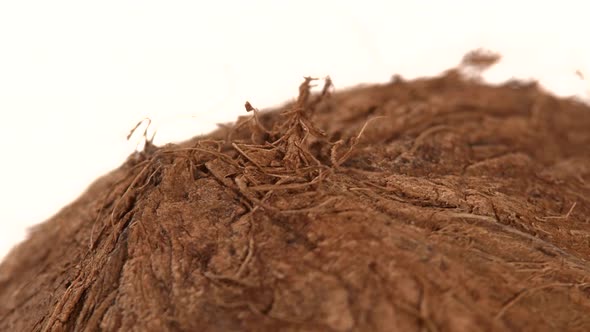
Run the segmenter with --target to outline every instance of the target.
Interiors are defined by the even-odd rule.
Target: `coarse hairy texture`
[[[311,79],[306,78],[300,88],[298,99],[277,110],[260,112],[247,102],[251,114],[210,134],[180,144],[155,147],[148,140],[145,151],[132,155],[120,168],[96,181],[79,199],[30,233],[29,239],[13,250],[0,267],[0,331],[589,331],[590,326],[590,109],[582,103],[552,96],[533,83],[511,82],[498,86],[487,85],[456,68],[438,77],[406,81],[396,76],[391,83],[359,87],[334,94],[329,80],[317,95],[310,92]],[[474,61],[473,55],[463,65],[485,66],[496,60]]]

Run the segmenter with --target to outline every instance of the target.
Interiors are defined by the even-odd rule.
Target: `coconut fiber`
[[[278,109],[260,112],[247,102],[248,114],[210,134],[181,143],[157,147],[148,140],[145,149],[130,156],[122,166],[96,181],[87,192],[48,221],[35,227],[26,241],[15,248],[0,266],[0,331],[582,331],[590,331],[590,107],[571,98],[561,99],[546,92],[535,82],[511,81],[496,87],[485,83],[476,75],[487,59],[466,57],[464,64],[439,76],[408,81],[398,76],[386,84],[361,86],[335,93],[329,79],[314,93],[310,77],[300,85],[298,98]]]

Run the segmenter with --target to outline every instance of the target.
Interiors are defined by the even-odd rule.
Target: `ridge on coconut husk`
[[[437,77],[406,81],[398,76],[387,84],[363,86],[334,94],[329,78],[320,93],[311,93],[312,78],[305,78],[296,100],[276,110],[260,112],[247,102],[249,115],[210,134],[181,143],[157,147],[148,140],[144,151],[133,154],[121,167],[96,181],[80,198],[46,222],[35,227],[27,240],[13,250],[0,266],[0,331],[586,331],[590,330],[590,107],[574,100],[558,98],[542,90],[537,84],[513,81],[495,87],[482,82],[477,74],[498,59],[475,54],[467,55],[462,65]]]

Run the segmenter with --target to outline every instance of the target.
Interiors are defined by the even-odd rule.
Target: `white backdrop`
[[[485,47],[503,53],[503,61],[486,74],[490,81],[497,82],[513,77],[539,79],[549,89],[560,95],[588,93],[588,84],[574,75],[576,69],[590,74],[589,12],[582,1],[450,1],[362,1],[363,6],[342,1],[126,1],[0,0],[0,259],[16,243],[23,239],[29,226],[44,221],[74,199],[97,177],[118,166],[136,146],[125,141],[126,134],[137,121],[147,116],[152,118],[158,131],[156,143],[183,140],[214,129],[216,123],[231,121],[244,112],[243,104],[247,99],[257,108],[271,107],[294,97],[303,76],[332,76],[337,89],[363,82],[386,82],[395,72],[407,77],[436,74],[458,63],[465,52],[478,47]]]

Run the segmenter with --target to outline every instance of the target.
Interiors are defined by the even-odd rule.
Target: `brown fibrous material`
[[[182,143],[156,147],[146,138],[146,149],[131,156],[121,167],[96,181],[80,198],[46,222],[32,229],[29,239],[13,250],[0,267],[0,331],[585,331],[590,330],[590,122],[590,108],[574,99],[557,99],[534,83],[511,82],[492,87],[453,68],[438,77],[407,81],[398,76],[388,84],[362,86],[334,94],[329,78],[319,93],[312,93],[312,78],[304,78],[297,100],[276,110],[260,111],[246,102],[247,116],[210,134]],[[475,52],[465,57],[462,65],[484,69],[500,58]]]

